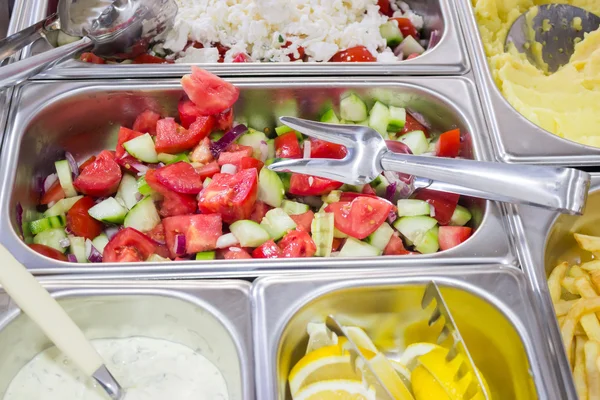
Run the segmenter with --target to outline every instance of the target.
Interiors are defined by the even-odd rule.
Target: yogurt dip
[[[183,345],[160,339],[140,337],[117,339],[97,339],[91,341],[105,362],[108,368],[126,391],[125,400],[163,400],[167,399],[188,400],[225,400],[229,398],[225,380],[218,368],[202,355]],[[56,348],[52,347],[39,354],[20,370],[10,384],[3,399],[10,400],[108,400],[108,396],[92,379],[83,375],[76,366]]]

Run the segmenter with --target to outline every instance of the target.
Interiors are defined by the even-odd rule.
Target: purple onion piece
[[[75,255],[73,254],[68,254],[67,257],[69,262],[78,263],[78,261]]]
[[[73,234],[73,232],[69,226],[67,225],[65,228],[65,233],[69,235],[69,234]]]
[[[117,234],[119,230],[119,227],[111,226],[112,227],[107,227],[105,230],[105,234],[106,234],[109,240]]]
[[[387,186],[386,191],[384,197],[389,201],[393,203],[394,201],[395,193],[396,195],[397,182],[392,182],[391,184]]]
[[[42,190],[42,194],[48,191],[52,186],[58,179],[58,177],[56,173],[47,176],[43,181]]]
[[[21,203],[17,203],[16,208],[16,220],[19,230],[21,237],[24,237],[23,228],[23,209]]]
[[[389,224],[393,224],[398,217],[396,212],[393,210],[391,210],[388,215],[387,220],[387,221]]]
[[[134,169],[134,172],[144,174],[151,168],[141,163],[136,163],[138,162],[134,163],[131,163],[130,166],[133,171]]]
[[[177,234],[175,237],[175,245],[174,252],[177,256],[182,255],[186,254],[186,239],[185,235],[181,234]]]
[[[144,196],[141,193],[137,192],[135,193],[135,197],[137,201],[141,201],[142,200]]]
[[[433,30],[430,35],[428,46],[427,45],[427,50],[431,49],[439,43],[441,36],[438,30]]]
[[[69,164],[73,177],[77,177],[79,174],[79,169],[78,165],[73,156],[68,150],[65,154],[65,157]]]
[[[93,263],[101,263],[103,260],[102,254],[92,245],[90,254],[88,257],[88,261],[92,262]]]
[[[217,141],[211,143],[210,148],[212,154],[215,159],[217,159],[221,152],[225,151],[238,137],[245,133],[248,129],[245,125],[241,124],[236,126],[230,130],[222,137]]]

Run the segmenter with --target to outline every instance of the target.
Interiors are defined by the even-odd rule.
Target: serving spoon
[[[585,34],[600,29],[600,17],[581,8],[564,4],[546,4],[533,7],[518,17],[512,25],[505,40],[505,50],[509,50],[511,43],[520,52],[525,54],[531,63],[546,73],[554,73],[561,67],[567,64],[574,52],[576,43],[584,38]]]
[[[78,327],[53,297],[49,294],[29,271],[13,257],[11,253],[2,245],[0,245],[0,283],[2,287],[22,310],[37,324],[51,341],[80,368],[82,372],[91,377],[100,385],[113,400],[120,400],[124,398],[125,392],[104,364],[103,360]]]

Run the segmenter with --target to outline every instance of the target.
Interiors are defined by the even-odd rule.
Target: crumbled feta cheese
[[[388,48],[386,50],[382,52],[377,54],[377,61],[386,63],[395,62],[399,61],[398,57]]]
[[[424,25],[424,21],[422,17],[416,14],[411,11],[407,11],[404,16],[409,19],[417,30],[421,30],[422,29]]]
[[[183,56],[175,60],[176,63],[215,63],[219,61],[220,56],[217,48],[204,48],[198,49],[193,47],[189,47],[183,54]]]

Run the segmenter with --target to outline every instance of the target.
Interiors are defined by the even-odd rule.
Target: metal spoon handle
[[[27,79],[36,75],[42,71],[47,69],[83,50],[93,47],[93,42],[89,37],[85,37],[80,40],[66,45],[55,48],[45,52],[8,65],[0,68],[0,90],[12,86],[19,84]]]
[[[0,40],[0,61],[10,56],[40,38],[40,33],[49,25],[58,20],[58,15],[55,13],[40,21],[35,24],[20,31],[4,39]]]
[[[381,164],[384,170],[388,170],[405,173],[474,190],[474,193],[466,189],[459,194],[473,195],[491,200],[532,205],[569,214],[581,214],[585,206],[590,180],[589,174],[576,169],[507,164],[458,159],[428,157],[393,153],[388,151],[382,155]]]

